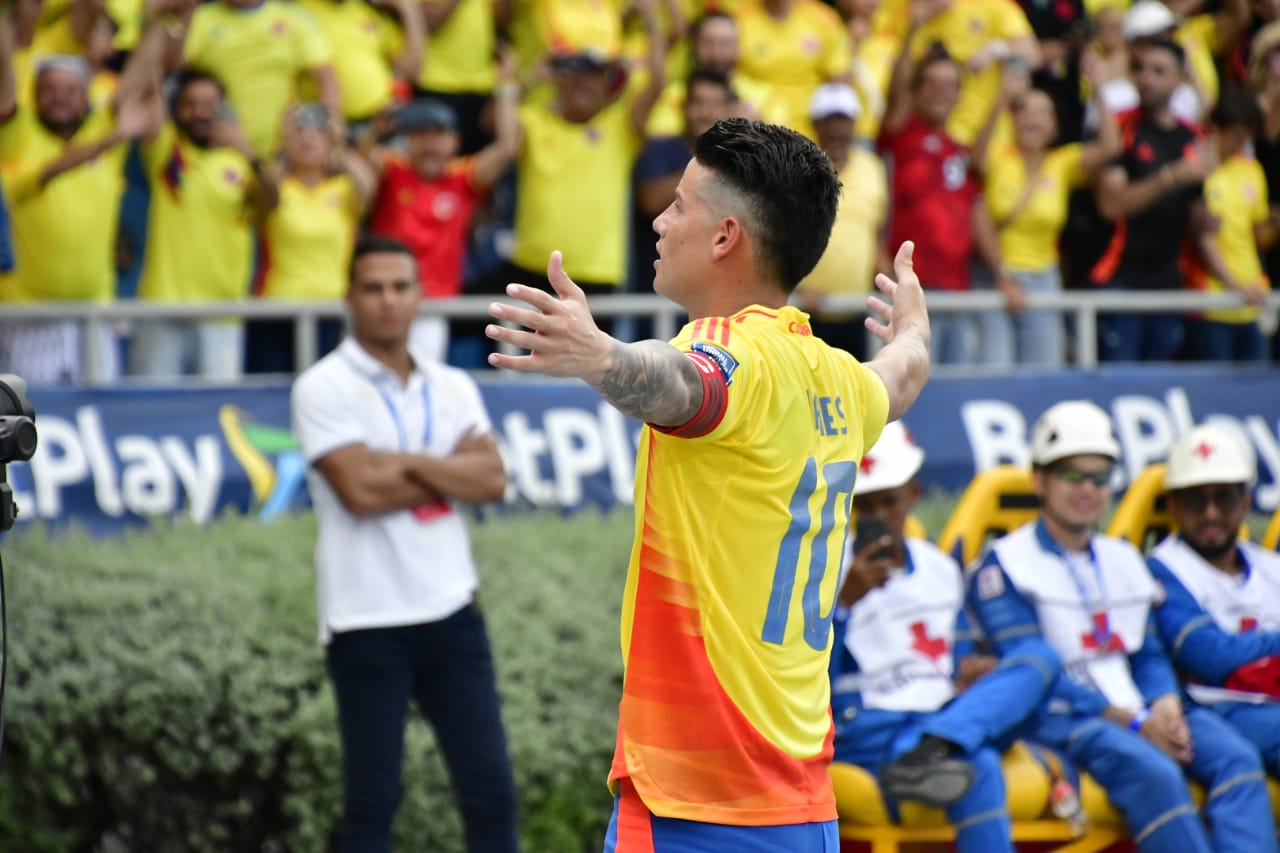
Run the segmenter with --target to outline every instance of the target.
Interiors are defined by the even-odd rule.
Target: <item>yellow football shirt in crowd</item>
[[[30,109],[20,108],[11,119],[0,126],[0,170],[9,207],[16,260],[15,269],[0,281],[0,299],[11,301],[69,300],[110,300],[115,292],[114,250],[120,202],[124,187],[122,168],[127,146],[117,144],[94,160],[66,172],[41,187],[38,180],[43,169],[63,154],[67,145],[87,145],[111,133],[115,120],[109,111],[93,110],[69,143],[47,131]]]
[[[837,12],[816,0],[797,0],[786,18],[780,21],[773,18],[760,2],[751,2],[738,9],[740,52],[736,74],[764,84],[769,89],[769,98],[761,107],[761,119],[788,126],[813,138],[813,131],[809,116],[809,103],[816,86],[850,72],[852,59],[847,32]]]
[[[551,250],[562,250],[567,272],[576,279],[599,284],[623,284],[626,273],[631,169],[641,143],[631,129],[629,99],[621,96],[584,125],[568,122],[546,104],[523,104],[519,112],[524,131],[517,166],[517,204],[512,262],[528,270],[544,270]]]
[[[423,64],[416,83],[421,88],[433,91],[453,93],[486,93],[491,91],[496,83],[494,18],[491,0],[461,0],[443,26],[430,34]],[[425,4],[446,3],[450,0],[425,0]]]
[[[873,141],[878,138],[884,113],[893,66],[901,49],[901,38],[885,33],[874,33],[862,41],[856,49],[853,64],[853,85],[859,96],[862,111],[855,122],[855,135],[860,138]]]
[[[143,299],[172,302],[191,302],[242,299],[248,294],[252,249],[248,192],[253,177],[251,167],[242,155],[229,148],[201,149],[182,137],[168,122],[154,140],[142,145],[143,159],[151,190],[147,238],[138,296]]]
[[[226,86],[229,102],[236,111],[242,129],[253,151],[259,156],[266,156],[278,149],[283,115],[294,95],[299,78],[307,71],[329,63],[331,59],[330,47],[313,18],[294,4],[271,0],[266,0],[258,7],[237,10],[221,2],[204,3],[198,7],[192,19],[185,49],[186,64],[211,72]]]
[[[1028,182],[1026,164],[1016,147],[1009,145],[997,147],[989,159],[984,197],[991,217],[1000,226],[999,239],[1002,260],[1007,268],[1019,271],[1039,271],[1053,266],[1059,261],[1058,240],[1067,218],[1070,191],[1087,183],[1082,169],[1083,145],[1076,143],[1061,146],[1047,152],[1037,173],[1025,203],[1019,206]]]
[[[919,61],[934,43],[941,43],[964,72],[960,97],[948,123],[948,132],[962,145],[971,145],[984,124],[999,94],[1001,75],[1001,63],[993,62],[977,74],[964,71],[967,63],[985,46],[993,40],[1007,40],[1033,35],[1023,11],[1011,0],[956,0],[953,4],[917,30],[910,45],[912,61]],[[994,138],[1007,138],[1009,130],[1006,120]]]
[[[1216,101],[1219,91],[1219,78],[1214,56],[1221,52],[1222,46],[1218,44],[1216,23],[1212,14],[1204,14],[1190,17],[1181,24],[1175,32],[1173,39],[1185,49],[1188,70],[1198,83],[1210,105]],[[1209,106],[1204,109],[1207,115]]]
[[[844,187],[828,246],[815,268],[799,285],[806,290],[826,294],[860,294],[872,291],[881,229],[886,217],[888,205],[888,189],[884,164],[873,152],[855,146],[850,152],[848,161],[839,176]]]
[[[290,175],[283,178],[279,186],[279,202],[268,216],[263,229],[266,254],[266,270],[261,295],[266,298],[285,299],[340,299],[346,291],[348,268],[360,212],[356,189],[349,176],[340,173],[310,188]]]
[[[345,0],[300,0],[299,5],[311,14],[330,46],[334,71],[339,83],[343,116],[350,121],[369,119],[386,107],[392,99],[393,74],[390,63],[397,27],[393,22],[373,9],[368,3]]]
[[[1228,159],[1210,174],[1204,185],[1204,196],[1209,212],[1221,222],[1214,238],[1226,267],[1240,285],[1261,285],[1270,290],[1270,283],[1263,272],[1254,235],[1254,226],[1269,217],[1268,188],[1262,168],[1255,159],[1241,154]],[[1203,312],[1206,320],[1228,323],[1251,323],[1257,320],[1260,310],[1252,305],[1236,308],[1214,309]],[[1205,290],[1223,292],[1225,287],[1220,279],[1210,275],[1205,280]]]

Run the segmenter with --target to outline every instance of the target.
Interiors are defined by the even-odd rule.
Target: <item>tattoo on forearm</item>
[[[611,363],[595,388],[611,403],[625,414],[644,422],[670,426],[684,424],[697,413],[702,402],[702,385],[696,369],[680,351],[661,341],[644,341],[631,344],[619,342],[614,344]]]

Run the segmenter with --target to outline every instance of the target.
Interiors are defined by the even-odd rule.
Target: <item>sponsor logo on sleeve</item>
[[[727,352],[719,347],[706,342],[699,341],[692,344],[691,350],[712,360],[724,378],[726,386],[731,385],[733,374],[738,367],[739,362]]]

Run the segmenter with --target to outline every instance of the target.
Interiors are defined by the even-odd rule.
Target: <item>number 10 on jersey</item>
[[[834,601],[824,614],[820,597],[822,583],[828,566],[828,545],[837,522],[847,525],[857,464],[853,461],[832,462],[822,466],[820,475],[817,460],[810,456],[806,461],[802,474],[789,503],[790,523],[779,548],[768,607],[761,637],[765,643],[781,644],[784,639],[796,585],[804,539],[809,539],[809,561],[801,599],[805,640],[814,649],[820,651],[826,649]],[[820,490],[824,491],[824,499],[816,524],[810,509],[813,496]],[[837,501],[843,504],[837,514]]]

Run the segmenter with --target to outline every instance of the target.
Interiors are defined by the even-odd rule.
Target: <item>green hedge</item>
[[[339,814],[340,758],[333,705],[315,632],[313,563],[314,521],[309,515],[270,523],[229,516],[206,528],[164,524],[117,539],[95,540],[79,533],[30,531],[4,541],[11,651],[4,750],[0,758],[0,851],[87,851],[157,853],[172,851],[325,851]],[[521,800],[524,840],[528,853],[597,852],[611,804],[604,782],[612,750],[621,672],[617,620],[632,527],[630,512],[508,515],[472,527]],[[407,738],[404,797],[396,829],[399,848],[409,852],[461,850],[460,833],[442,766],[425,726],[415,721]],[[953,501],[934,492],[916,512],[933,536],[940,532]],[[1267,519],[1254,517],[1255,536]]]
[[[0,758],[0,851],[324,851],[339,815],[340,765],[334,706],[316,639],[313,572],[314,520],[307,516],[265,525],[253,519],[226,517],[210,527],[164,526],[116,540],[94,540],[80,534],[25,533],[4,543],[11,650],[4,751]],[[512,516],[476,526],[475,547],[484,578],[482,597],[494,645],[521,802],[527,851],[598,850],[611,804],[604,782],[611,757],[621,674],[617,622],[631,531],[630,513]],[[404,798],[396,828],[399,850],[461,851],[460,832],[443,768],[425,726],[415,720],[407,742]]]

